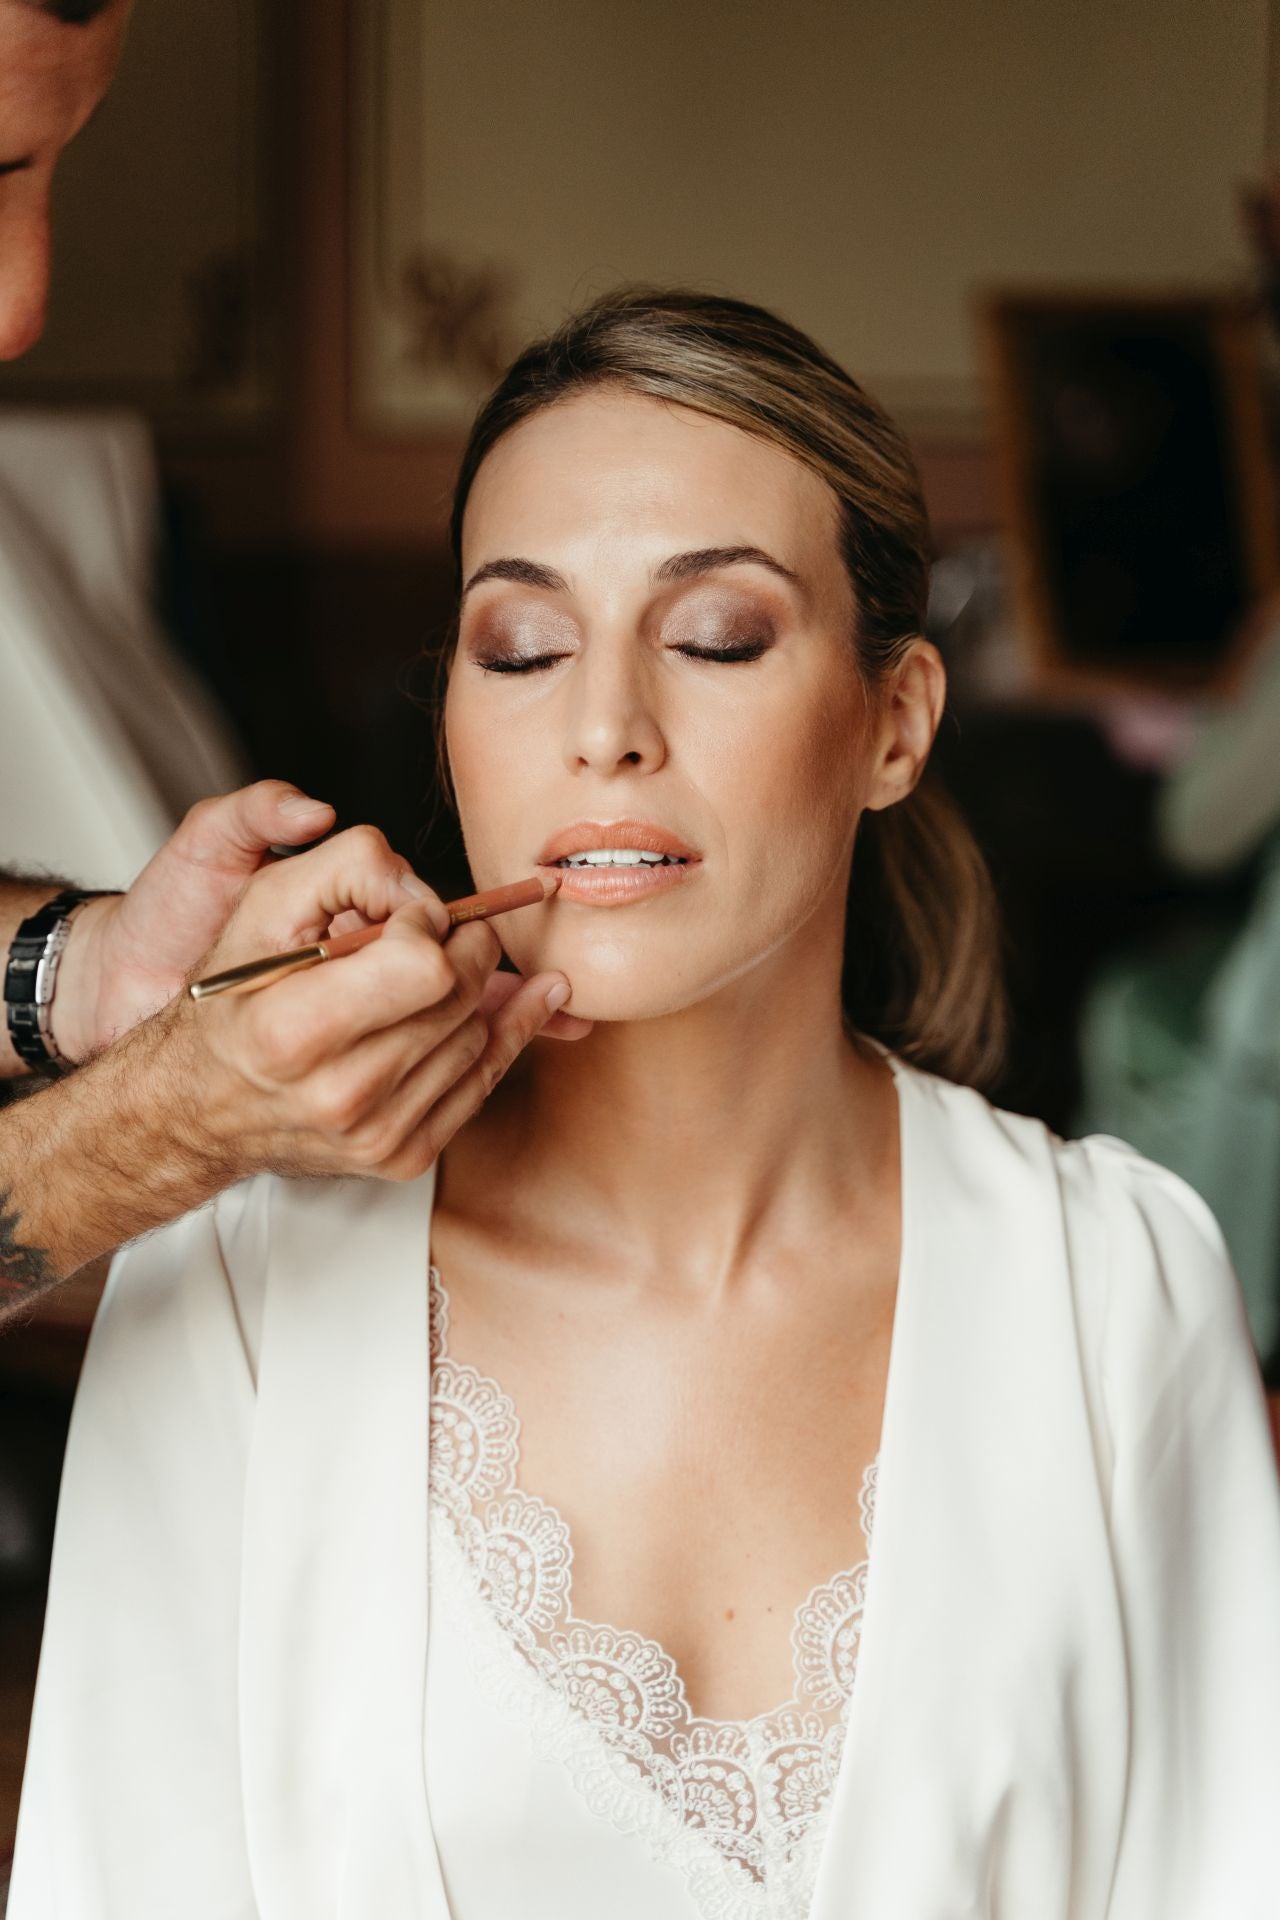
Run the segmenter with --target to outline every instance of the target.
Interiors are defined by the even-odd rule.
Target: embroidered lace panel
[[[430,1463],[432,1585],[461,1623],[476,1677],[489,1699],[528,1727],[537,1751],[561,1762],[587,1806],[621,1831],[641,1836],[655,1857],[678,1867],[704,1920],[806,1920],[831,1796],[844,1743],[859,1648],[868,1564],[866,1559],[812,1590],[796,1612],[792,1633],[794,1696],[778,1709],[741,1722],[693,1716],[675,1663],[656,1641],[577,1616],[572,1597],[573,1550],[567,1525],[554,1507],[518,1486],[520,1423],[512,1401],[493,1380],[448,1355],[449,1301],[437,1268],[430,1267],[432,1393]],[[860,1491],[860,1519],[868,1548],[874,1515],[878,1455],[864,1471]]]

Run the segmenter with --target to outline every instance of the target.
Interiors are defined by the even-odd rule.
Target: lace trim
[[[783,1707],[743,1722],[693,1716],[675,1663],[656,1640],[577,1617],[572,1610],[572,1545],[567,1525],[554,1507],[517,1487],[520,1424],[512,1402],[495,1381],[448,1358],[449,1299],[434,1265],[430,1270],[430,1329],[433,1385],[430,1460],[432,1580],[434,1598],[453,1608],[468,1646],[476,1679],[492,1703],[527,1726],[538,1752],[561,1762],[588,1808],[618,1830],[642,1837],[653,1858],[676,1866],[705,1920],[805,1920],[846,1731],[861,1631],[867,1560],[813,1589],[797,1611],[791,1635],[796,1694]],[[864,1471],[858,1502],[868,1544],[874,1519],[878,1458]]]

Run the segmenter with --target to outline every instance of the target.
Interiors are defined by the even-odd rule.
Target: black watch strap
[[[66,1073],[74,1064],[59,1053],[51,1031],[51,1007],[60,957],[69,935],[69,915],[85,900],[101,897],[101,892],[71,888],[61,891],[20,924],[9,950],[3,985],[8,1034],[15,1053],[28,1066],[51,1077]]]

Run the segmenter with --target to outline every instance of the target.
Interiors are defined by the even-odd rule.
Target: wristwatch
[[[67,1073],[75,1064],[59,1052],[51,1030],[51,1008],[60,958],[70,933],[70,915],[85,901],[102,896],[102,892],[70,888],[60,892],[20,924],[9,950],[4,983],[4,997],[9,1037],[15,1053],[27,1065],[51,1078]]]

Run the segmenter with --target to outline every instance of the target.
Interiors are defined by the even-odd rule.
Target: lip
[[[672,833],[652,823],[634,819],[622,819],[607,823],[579,821],[559,831],[543,846],[535,863],[540,866],[553,865],[559,859],[587,851],[611,848],[630,848],[695,861],[698,857],[695,852]]]
[[[556,899],[600,906],[624,905],[687,884],[701,857],[677,836],[651,822],[625,819],[606,823],[581,820],[555,834],[543,847],[536,861],[538,868],[555,874],[559,882]],[[554,865],[557,860],[588,850],[625,847],[678,858],[686,864],[675,866],[598,869],[565,869]]]

